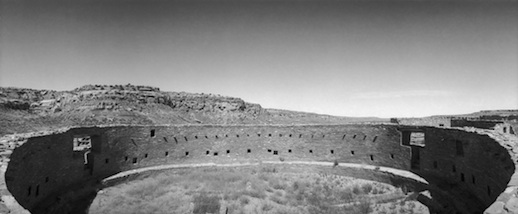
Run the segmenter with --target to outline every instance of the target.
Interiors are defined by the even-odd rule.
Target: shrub
[[[362,187],[363,193],[366,194],[370,193],[373,188],[371,184],[369,183],[367,184],[363,184]]]
[[[243,196],[239,198],[241,205],[245,205],[249,203],[250,199],[248,197],[244,196]]]

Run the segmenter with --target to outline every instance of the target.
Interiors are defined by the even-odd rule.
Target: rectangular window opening
[[[210,153],[210,151],[208,149],[206,152],[206,155],[209,155]]]
[[[147,158],[148,157],[148,153],[145,153],[144,158]]]
[[[309,153],[313,153],[313,150],[309,150]]]
[[[290,149],[289,148],[288,153],[292,153],[292,150]]]
[[[218,156],[218,152],[214,152],[214,154],[213,152],[214,156]]]
[[[151,129],[150,131],[150,135],[151,137],[155,137],[155,129]]]
[[[251,149],[247,149],[247,153],[251,153]]]
[[[272,152],[272,150],[270,149],[268,149],[267,152]]]
[[[393,159],[394,159],[394,154],[390,154],[390,158]]]
[[[74,136],[73,141],[73,151],[86,151],[91,149],[92,145],[92,141],[90,136]]]
[[[370,160],[373,161],[374,160],[374,156],[372,155],[370,155]]]
[[[229,154],[230,152],[230,150],[226,150],[226,153]]]
[[[189,156],[189,152],[185,152],[185,156]]]
[[[168,156],[169,154],[169,152],[167,150],[165,153],[165,156]]]
[[[330,153],[333,154],[334,154],[334,150],[330,150]]]
[[[132,159],[132,163],[135,164],[136,164],[138,160],[139,159],[135,157]]]
[[[276,150],[274,150],[273,153],[273,155],[278,155],[278,151]]]
[[[124,161],[128,161],[128,156],[125,156],[124,159]]]
[[[351,150],[351,155],[355,155],[355,151],[353,150]]]

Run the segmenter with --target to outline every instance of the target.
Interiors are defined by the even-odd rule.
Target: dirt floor
[[[196,168],[161,171],[138,175],[123,183],[101,190],[89,208],[89,213],[261,213],[360,213],[429,213],[428,208],[404,193],[398,188],[387,184],[366,180],[330,174],[309,172],[283,172],[274,166],[260,166],[256,167]]]

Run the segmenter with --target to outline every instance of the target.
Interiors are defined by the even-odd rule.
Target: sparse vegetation
[[[408,214],[417,205],[408,203],[408,206],[400,206],[401,200],[393,207],[389,207],[388,203],[396,203],[389,200],[402,193],[394,187],[379,183],[346,177],[323,174],[307,173],[285,173],[274,167],[263,167],[258,170],[254,169],[239,170],[216,168],[209,168],[171,171],[158,173],[153,176],[143,176],[131,182],[106,189],[105,194],[96,198],[90,209],[90,213],[198,213],[228,211],[228,213],[308,213],[312,214],[331,213],[368,213],[397,212],[403,208]],[[375,209],[374,204],[377,200],[388,205]]]

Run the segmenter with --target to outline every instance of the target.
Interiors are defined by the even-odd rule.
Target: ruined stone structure
[[[430,190],[434,201],[429,208],[437,212],[479,213],[488,207],[504,212],[503,201],[509,200],[516,191],[514,187],[509,191],[510,180],[515,171],[515,163],[512,159],[508,149],[494,138],[484,134],[457,129],[449,129],[430,127],[386,125],[299,125],[295,126],[273,125],[189,125],[185,126],[124,126],[73,128],[60,133],[30,138],[11,154],[5,177],[7,188],[21,205],[33,213],[53,213],[66,208],[62,208],[71,197],[80,197],[88,192],[83,189],[96,184],[102,179],[120,172],[139,168],[169,164],[206,163],[225,163],[256,162],[277,160],[288,161],[335,161],[339,163],[354,163],[395,168],[412,172],[427,180],[429,184],[423,187],[409,187]]]

